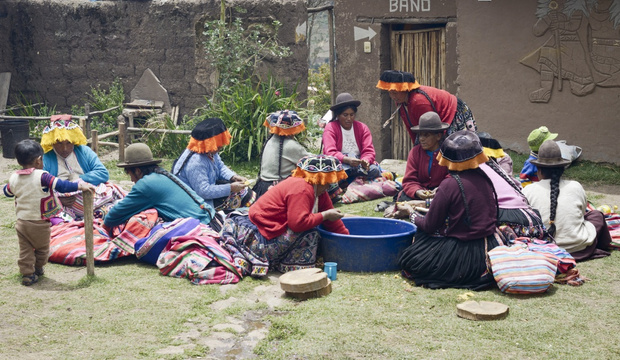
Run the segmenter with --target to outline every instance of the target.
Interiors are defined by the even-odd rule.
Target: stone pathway
[[[184,325],[187,330],[178,335],[175,340],[181,344],[160,349],[157,353],[158,355],[180,355],[198,346],[207,347],[208,351],[205,355],[207,359],[248,359],[255,358],[253,351],[259,341],[265,338],[269,332],[270,323],[264,319],[267,315],[278,314],[274,309],[285,301],[284,294],[279,285],[279,274],[267,276],[271,284],[257,286],[250,295],[242,299],[231,297],[211,304],[211,309],[215,311],[222,311],[231,306],[240,302],[246,302],[250,304],[263,303],[267,304],[267,309],[247,311],[240,316],[227,316],[224,322],[213,325],[203,323],[199,320],[188,320]],[[237,285],[222,285],[220,289],[224,294]]]

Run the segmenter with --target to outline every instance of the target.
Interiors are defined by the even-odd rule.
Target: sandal
[[[29,286],[37,282],[38,280],[38,276],[35,274],[33,274],[29,276],[23,276],[22,279],[22,285],[27,286]]]
[[[45,272],[43,267],[39,268],[36,268],[35,266],[35,270],[34,274],[40,277],[41,276],[43,276]]]

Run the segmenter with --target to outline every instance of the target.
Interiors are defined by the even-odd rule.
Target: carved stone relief
[[[538,37],[548,37],[542,46],[520,60],[521,64],[532,68],[540,74],[540,87],[530,93],[529,100],[534,103],[546,103],[550,100],[554,87],[561,92],[565,83],[569,86],[571,93],[578,96],[584,96],[593,92],[597,86],[606,87],[620,87],[620,0],[539,0],[536,15],[538,19],[533,27],[533,34]]]

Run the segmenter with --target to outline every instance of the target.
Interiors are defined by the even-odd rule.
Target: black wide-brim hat
[[[538,153],[538,159],[534,159],[529,162],[539,167],[564,167],[570,164],[572,161],[562,158],[561,150],[559,146],[555,141],[551,140],[546,140],[540,147]]]
[[[452,134],[446,138],[440,148],[440,151],[437,157],[440,165],[445,166],[451,171],[463,171],[477,168],[482,163],[489,161],[488,157],[483,151],[482,145],[478,137],[473,131],[467,130],[461,130]]]
[[[357,100],[355,100],[351,94],[347,93],[342,93],[337,96],[337,97],[334,105],[330,107],[330,110],[334,112],[338,109],[343,108],[348,106],[352,106],[359,107],[361,103],[361,101]]]

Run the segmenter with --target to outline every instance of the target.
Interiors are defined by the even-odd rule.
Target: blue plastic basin
[[[336,262],[338,271],[363,272],[379,272],[400,270],[398,260],[404,250],[411,244],[417,227],[409,222],[393,219],[373,217],[347,217],[342,219],[350,234],[346,235],[331,232],[326,230],[321,224],[318,228],[321,236],[321,253],[325,262]]]

